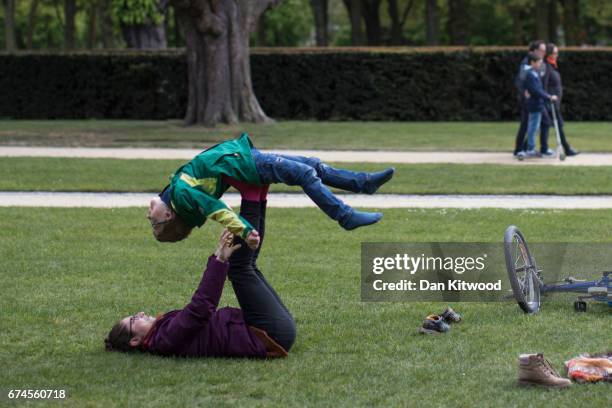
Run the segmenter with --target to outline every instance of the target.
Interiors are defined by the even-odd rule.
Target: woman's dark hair
[[[130,345],[131,338],[128,327],[120,321],[114,325],[105,339],[105,347],[107,351],[117,351],[128,352],[133,351],[136,349]]]
[[[557,46],[553,43],[548,43],[546,46],[546,56],[552,55],[553,54],[554,50]]]

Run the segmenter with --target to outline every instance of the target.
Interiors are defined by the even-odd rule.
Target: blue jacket
[[[528,112],[532,113],[535,112],[541,112],[549,99],[550,95],[544,91],[540,75],[531,68],[526,71],[525,88],[529,93],[530,97],[526,99],[526,105]]]

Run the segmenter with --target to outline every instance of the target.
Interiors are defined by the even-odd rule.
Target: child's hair
[[[189,236],[192,230],[192,227],[189,227],[175,212],[174,217],[164,224],[161,224],[157,230],[154,229],[153,232],[156,239],[161,242],[177,242],[182,240]]]
[[[108,351],[117,351],[128,352],[133,351],[136,349],[130,345],[130,340],[131,340],[128,328],[123,324],[119,321],[114,325],[105,339],[105,349]]]
[[[542,59],[540,56],[533,52],[529,52],[527,56],[527,60],[528,64],[530,64],[535,61],[538,61]]]

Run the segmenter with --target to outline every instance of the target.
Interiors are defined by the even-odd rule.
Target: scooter
[[[561,141],[560,134],[557,117],[556,113],[556,109],[552,100],[550,104],[552,115],[555,130],[556,136],[557,147],[556,148],[557,158],[558,156],[560,161],[564,161],[566,157],[565,151],[562,145]]]

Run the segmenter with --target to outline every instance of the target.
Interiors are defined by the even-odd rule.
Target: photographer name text
[[[416,281],[403,279],[395,282],[386,282],[380,279],[373,282],[373,289],[377,291],[502,291],[502,284],[500,279],[495,282],[468,282],[457,279],[444,282],[433,282],[423,279]]]

